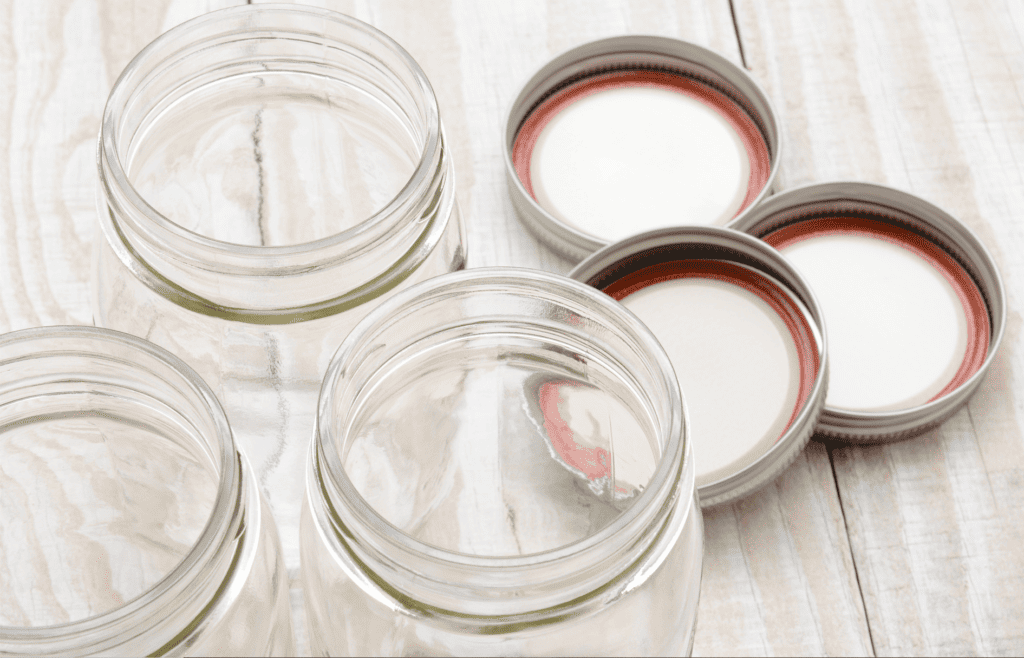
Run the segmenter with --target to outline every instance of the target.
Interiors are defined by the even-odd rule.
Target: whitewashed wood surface
[[[503,115],[520,84],[553,54],[588,40],[625,32],[673,35],[710,47],[746,67],[764,85],[780,113],[786,145],[777,189],[836,179],[872,180],[906,189],[947,208],[977,231],[996,258],[1007,287],[1009,320],[1001,353],[977,397],[943,427],[913,440],[879,447],[831,447],[815,442],[775,483],[735,504],[706,511],[706,553],[695,654],[911,654],[1024,654],[1024,362],[1020,311],[1024,294],[1024,2],[1017,0],[517,0],[513,2],[457,0],[324,0],[314,3],[353,15],[390,34],[420,62],[435,88],[456,164],[458,195],[468,226],[470,266],[517,265],[566,272],[572,265],[536,241],[515,219],[505,192],[500,152]],[[89,268],[95,221],[95,142],[106,94],[119,72],[137,51],[165,29],[235,0],[0,0],[0,331],[63,323],[90,323]],[[297,623],[302,634],[301,591],[292,590]]]

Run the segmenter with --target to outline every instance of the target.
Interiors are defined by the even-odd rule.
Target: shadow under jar
[[[346,339],[332,362],[321,395],[303,513],[302,542],[303,578],[311,650],[318,655],[677,655],[691,650],[701,576],[703,533],[681,395],[668,357],[646,327],[607,295],[569,279],[536,271],[496,268],[445,275],[406,291],[375,310]]]
[[[299,6],[241,6],[201,16],[167,32],[140,52],[114,85],[104,113],[99,146],[100,222],[105,239],[99,243],[94,290],[95,323],[138,335],[169,349],[196,369],[220,398],[278,520],[289,570],[298,567],[298,523],[304,463],[319,387],[331,355],[356,322],[372,307],[403,286],[464,267],[464,232],[454,196],[453,174],[432,89],[420,68],[398,44],[370,26],[331,11]]]
[[[209,388],[188,366],[162,349],[123,333],[87,327],[54,327],[16,332],[0,337],[0,593],[0,655],[291,655],[294,649],[288,602],[288,583],[273,519],[262,500],[250,466],[236,449],[226,417]]]

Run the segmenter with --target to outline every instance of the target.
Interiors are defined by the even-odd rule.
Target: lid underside
[[[573,259],[581,259],[610,242],[657,226],[724,223],[744,213],[769,193],[779,160],[780,134],[768,97],[746,72],[722,57],[700,46],[664,37],[630,35],[587,43],[554,58],[534,75],[514,100],[506,120],[505,139],[506,176],[513,206],[526,227],[551,248]],[[687,131],[696,122],[702,130]]]
[[[727,229],[712,227],[680,227],[645,233],[607,247],[581,263],[569,276],[592,284],[617,299],[644,321],[667,350],[680,383],[690,420],[699,493],[704,507],[732,501],[771,481],[794,460],[808,440],[823,402],[827,370],[824,355],[824,335],[813,296],[788,264],[763,242]]]
[[[731,226],[767,240],[791,259],[819,295],[829,329],[834,372],[828,400],[816,430],[825,436],[853,442],[882,442],[908,438],[936,426],[956,411],[974,393],[1000,342],[1005,321],[1003,283],[988,252],[968,228],[952,216],[924,200],[896,189],[865,183],[839,182],[806,186],[777,195]]]
[[[639,270],[604,289],[645,322],[668,352],[685,396],[690,416],[698,487],[721,481],[754,464],[785,435],[808,400],[819,364],[813,332],[798,305],[778,284],[755,271],[725,260],[672,261]]]
[[[511,154],[517,175],[534,201],[553,217],[598,241],[614,241],[644,230],[679,224],[724,224],[751,205],[767,183],[770,172],[769,148],[755,123],[737,103],[709,85],[675,72],[635,70],[596,74],[573,83],[549,97],[526,117],[516,136]]]

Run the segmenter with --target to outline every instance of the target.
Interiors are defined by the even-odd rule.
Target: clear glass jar
[[[321,394],[303,512],[302,543],[303,577],[310,645],[314,655],[678,655],[691,650],[701,576],[703,533],[680,391],[667,355],[644,325],[614,300],[573,280],[536,271],[496,267],[445,275],[408,290],[379,307],[350,334],[332,361]]]
[[[236,449],[225,414],[207,385],[185,364],[160,348],[119,332],[83,327],[55,327],[14,332],[0,337],[0,499],[4,515],[0,530],[0,654],[7,655],[288,655],[294,652],[286,575],[273,519],[263,502],[248,463]]]
[[[419,66],[398,44],[368,25],[330,11],[297,5],[258,5],[212,12],[168,31],[140,52],[115,83],[104,113],[99,146],[100,222],[105,239],[99,243],[94,292],[95,324],[142,336],[172,351],[198,371],[222,401],[238,440],[251,461],[277,519],[289,569],[298,567],[298,523],[306,450],[312,428],[317,393],[331,355],[358,320],[371,308],[403,286],[464,267],[464,232],[454,196],[453,171],[432,89]]]

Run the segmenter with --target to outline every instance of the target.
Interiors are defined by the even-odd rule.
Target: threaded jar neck
[[[502,618],[513,624],[600,595],[663,544],[658,543],[677,504],[687,505],[693,494],[693,469],[690,463],[681,395],[665,352],[638,320],[598,291],[556,275],[511,268],[486,268],[441,276],[405,291],[374,311],[356,328],[335,355],[321,391],[309,484],[309,503],[328,544],[352,566],[355,579],[381,589],[404,605],[463,618]],[[533,466],[548,468],[588,501],[615,506],[616,514],[563,544],[532,544],[513,554],[492,548],[474,552],[439,539],[427,540],[395,513],[382,509],[378,493],[367,490],[359,470],[362,437],[371,435],[371,449],[394,453],[404,437],[383,435],[371,420],[382,399],[410,399],[410,409],[421,406],[403,386],[444,361],[466,360],[467,377],[445,374],[421,389],[437,399],[420,401],[440,409],[434,430],[420,452],[431,462],[441,453],[493,449],[510,461],[532,449],[534,462],[500,466],[513,479]],[[627,485],[613,431],[592,441],[610,440],[606,449],[589,445],[558,416],[559,396],[588,395],[629,411],[655,456],[649,470]],[[505,408],[472,410],[475,386],[487,388],[492,367],[514,372],[499,385],[515,380]],[[458,475],[449,476],[460,457],[449,456],[437,472],[460,487],[487,486],[466,482],[477,467],[472,458]],[[457,528],[467,546],[488,533],[463,516]],[[514,531],[515,515],[528,507],[509,499],[515,486],[504,480],[500,484]],[[496,440],[472,418],[500,417]],[[458,391],[452,419],[442,389],[447,385]],[[427,465],[396,459],[395,464],[418,474],[427,472]],[[441,496],[433,509],[459,504]],[[425,483],[434,482],[432,475],[417,475]]]
[[[114,252],[148,285],[192,310],[260,323],[291,322],[329,314],[390,289],[415,269],[439,240],[454,202],[451,165],[445,152],[435,96],[421,68],[397,43],[368,25],[331,11],[295,5],[238,6],[198,17],[164,33],[136,56],[115,83],[104,112],[98,152],[101,225]],[[373,179],[381,163],[365,161],[364,152],[375,148],[407,160],[408,169],[394,174],[393,188],[368,192],[365,205],[348,208],[345,184],[352,171],[338,171],[338,158]],[[237,212],[254,234],[225,229]],[[275,237],[274,229],[296,232]]]
[[[27,517],[21,523],[46,528],[55,523],[51,518],[41,521],[33,513],[48,513],[63,519],[76,514],[76,505],[91,505],[89,496],[115,509],[168,509],[166,500],[190,494],[152,486],[146,479],[146,469],[156,468],[145,457],[153,453],[145,442],[156,437],[165,444],[161,457],[181,454],[180,463],[193,464],[193,480],[205,484],[213,495],[204,526],[201,507],[195,522],[198,536],[181,559],[151,586],[113,609],[88,610],[64,624],[0,626],[0,654],[90,654],[100,652],[150,653],[169,650],[188,637],[188,628],[202,626],[208,609],[213,609],[232,568],[236,539],[243,526],[246,511],[238,454],[224,413],[209,387],[186,365],[168,352],[126,334],[92,327],[59,327],[23,330],[0,337],[0,441],[4,441],[5,459],[31,454],[27,476],[34,486]],[[176,519],[134,518],[130,511],[115,519],[100,517],[92,521],[111,530],[88,545],[104,549],[96,563],[130,559],[121,542],[152,544],[146,532],[153,523],[174,529]],[[48,571],[40,598],[47,586],[66,608],[67,590],[79,586],[58,581],[59,573]],[[94,526],[68,527],[53,536],[59,544],[97,532]],[[98,572],[72,574],[75,583],[111,577],[98,565]],[[89,432],[69,432],[67,422],[94,425]],[[40,549],[51,565],[50,551],[61,551],[43,538]],[[180,483],[176,458],[165,469]],[[54,509],[54,496],[67,494],[68,500]],[[188,500],[178,500],[177,514],[186,511]],[[25,435],[25,427],[41,427],[34,435]],[[94,596],[95,586],[87,585],[85,597]],[[85,494],[71,495],[86,482]],[[97,461],[97,444],[106,450]],[[148,500],[131,500],[132,491]],[[16,591],[6,591],[15,606]],[[209,476],[195,480],[195,470]],[[34,477],[37,469],[47,477]]]

